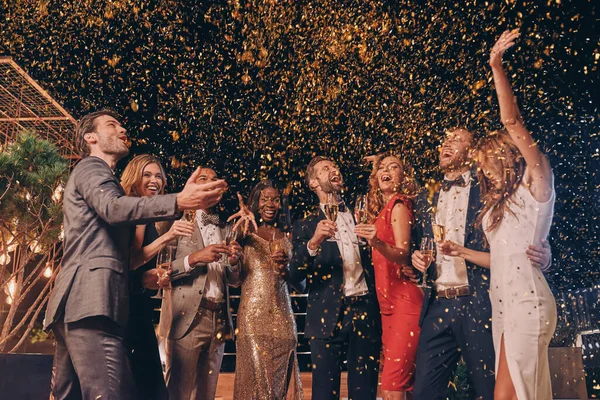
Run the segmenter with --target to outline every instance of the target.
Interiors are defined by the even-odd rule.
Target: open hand
[[[541,246],[530,245],[526,252],[532,266],[540,269],[543,271],[547,271],[550,266],[550,262],[552,257],[550,245],[546,239],[544,239]]]
[[[239,211],[228,218],[227,223],[237,218],[240,218],[233,226],[232,230],[236,231],[239,227],[243,227],[243,234],[245,237],[251,225],[254,229],[254,231],[258,231],[258,228],[254,214],[250,210],[245,203],[240,193],[237,193],[239,204]]]
[[[171,278],[170,280],[171,271],[170,269],[166,271],[162,269],[155,268],[144,272],[142,276],[142,285],[145,289],[152,290],[157,290],[160,288],[171,288]]]
[[[187,237],[191,237],[194,231],[194,223],[182,220],[175,220],[168,232],[166,234],[169,241],[176,238],[179,236]]]
[[[376,225],[372,224],[359,224],[355,226],[355,232],[357,236],[366,240],[370,246],[373,246],[377,238],[377,229]]]
[[[227,183],[223,180],[218,180],[207,183],[200,184],[196,182],[201,172],[200,166],[188,179],[182,191],[177,194],[177,207],[179,211],[188,210],[207,209],[219,203],[223,194],[227,189]]]
[[[443,254],[447,256],[460,257],[462,257],[462,251],[465,247],[458,245],[458,244],[448,240],[446,240],[438,244],[438,251]]]
[[[498,40],[497,40],[490,53],[490,60],[489,62],[492,67],[501,67],[502,62],[502,58],[506,50],[515,45],[515,41],[520,35],[518,28],[511,31],[507,30],[503,32]]]

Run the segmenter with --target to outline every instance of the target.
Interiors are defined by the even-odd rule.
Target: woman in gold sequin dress
[[[280,214],[285,214],[281,207],[281,198],[279,190],[269,181],[262,181],[252,189],[246,208],[241,202],[242,214],[247,219],[253,218],[258,222],[257,229],[252,227],[244,242],[241,299],[238,312],[236,346],[237,356],[234,395],[234,400],[294,400],[303,399],[302,389],[296,355],[297,333],[287,282],[287,265],[292,249],[292,245],[278,222]]]

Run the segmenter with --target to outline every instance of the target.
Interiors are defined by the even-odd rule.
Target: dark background
[[[293,184],[292,205],[296,218],[311,208],[315,200],[302,184],[305,165],[316,154],[331,155],[340,163],[348,185],[347,200],[366,190],[367,167],[361,157],[391,148],[414,164],[421,184],[438,177],[436,148],[446,128],[462,123],[480,135],[500,127],[497,104],[487,63],[491,46],[503,29],[521,28],[519,43],[505,57],[526,123],[549,156],[555,172],[557,200],[551,239],[554,261],[549,278],[556,292],[598,284],[599,164],[599,96],[600,28],[597,1],[462,1],[455,4],[445,1],[168,1],[115,0],[111,2],[0,0],[0,55],[10,55],[77,118],[92,110],[108,106],[120,113],[132,139],[132,154],[151,153],[163,159],[169,174],[169,189],[178,190],[196,165],[212,165],[232,186],[225,207],[234,212],[236,190],[247,195],[253,184],[266,177]]]

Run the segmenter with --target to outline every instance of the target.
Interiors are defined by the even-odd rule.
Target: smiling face
[[[278,190],[274,188],[266,188],[261,191],[258,203],[258,213],[263,221],[269,223],[275,221],[280,210],[281,206],[280,194]]]
[[[128,155],[129,151],[127,140],[126,131],[114,117],[107,115],[103,115],[95,119],[95,131],[84,134],[84,138],[92,151],[96,150],[102,153],[113,156],[120,159]]]
[[[150,163],[143,168],[141,180],[136,188],[136,192],[141,196],[147,196],[151,197],[156,195],[160,193],[164,187],[165,182],[165,178],[159,165],[155,163]]]
[[[198,184],[208,183],[213,181],[217,181],[218,179],[217,175],[215,171],[209,168],[202,168],[198,177],[197,182]]]
[[[458,129],[447,132],[441,147],[439,160],[441,169],[445,172],[459,170],[468,165],[469,153],[473,139],[471,133],[463,129]]]
[[[313,174],[310,180],[310,186],[313,191],[315,191],[319,188],[326,193],[340,193],[343,188],[343,178],[338,168],[335,163],[329,160],[323,160],[314,165]]]
[[[402,162],[396,156],[387,156],[380,163],[376,174],[378,185],[380,189],[384,194],[388,194],[397,191],[403,180]]]

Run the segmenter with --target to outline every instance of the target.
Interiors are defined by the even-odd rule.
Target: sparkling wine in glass
[[[235,241],[237,237],[237,232],[233,229],[229,229],[226,234],[224,241],[227,247],[231,246],[231,243]],[[225,253],[222,260],[227,267],[230,267],[229,256]]]
[[[336,222],[339,210],[339,205],[335,200],[333,195],[330,192],[328,195],[328,200],[324,207],[325,214],[328,220],[335,223]],[[332,237],[326,240],[328,241],[339,241],[337,234]]]
[[[434,237],[435,243],[440,243],[444,242],[446,239],[445,233],[446,234],[445,226],[440,223],[435,216],[432,221],[432,230]],[[446,261],[449,261],[449,259],[446,255],[442,255],[442,259]]]
[[[368,195],[362,195],[357,198],[355,205],[354,212],[355,219],[357,224],[364,224],[368,223],[368,213],[367,209],[368,201]],[[364,239],[360,238],[355,244],[365,245],[368,243]]]
[[[272,255],[278,252],[282,251],[282,247],[281,240],[277,239],[276,240],[276,236],[275,232],[273,232],[273,236],[271,241],[269,243],[270,250]]]
[[[279,252],[283,251],[282,241],[281,240],[276,238],[276,234],[277,233],[273,232],[273,236],[271,242],[270,240],[269,245],[270,251],[272,256]],[[275,263],[276,264],[276,268],[275,269],[277,273],[281,273],[279,264]]]
[[[432,225],[432,229],[434,237],[435,242],[443,242],[445,239],[445,226],[441,225],[435,223],[433,224]]]
[[[194,210],[185,210],[183,213],[183,220],[188,221],[186,222],[194,223],[196,218],[196,211]],[[180,239],[183,243],[196,244],[196,240],[191,237],[181,237]]]
[[[420,249],[421,253],[425,259],[426,268],[423,274],[423,280],[421,286],[425,288],[429,287],[427,283],[427,273],[428,269],[433,261],[434,253],[434,242],[432,238],[426,236],[422,238]]]
[[[159,271],[161,275],[161,279],[171,267],[176,251],[176,246],[168,245],[162,249],[158,252],[156,267]],[[159,288],[156,295],[152,297],[158,299],[163,299],[163,289]]]

